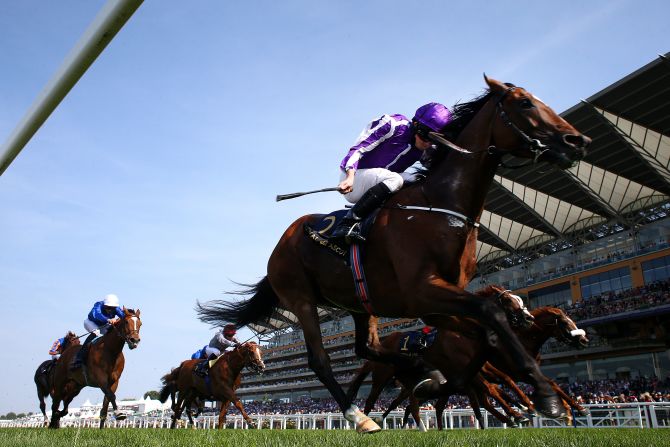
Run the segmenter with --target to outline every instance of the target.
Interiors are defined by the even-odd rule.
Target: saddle
[[[331,239],[330,235],[347,213],[348,209],[342,209],[330,213],[324,216],[318,221],[312,224],[304,224],[303,228],[308,238],[339,256],[347,259],[349,254],[349,245],[345,243],[343,239]],[[378,208],[360,223],[362,236],[367,237],[379,211]]]
[[[424,350],[431,346],[434,343],[437,336],[437,329],[432,329],[430,332],[426,333],[420,330],[408,332],[399,339],[398,351],[403,354],[419,354]]]

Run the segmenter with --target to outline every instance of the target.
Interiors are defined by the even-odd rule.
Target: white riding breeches
[[[101,335],[106,333],[109,327],[110,326],[104,326],[106,325],[101,326],[94,322],[88,319],[86,319],[83,324],[86,331],[93,333],[97,336]]]
[[[351,203],[355,203],[372,187],[380,183],[385,183],[391,192],[395,192],[402,188],[404,181],[405,173],[401,174],[394,172],[384,168],[372,168],[370,169],[361,169],[355,171],[353,188],[352,192],[344,195],[345,199]],[[342,173],[341,180],[346,179],[346,173]]]
[[[220,350],[216,348],[211,346],[207,346],[205,349],[205,352],[208,359],[211,354],[215,354],[217,357],[221,355],[221,351]]]

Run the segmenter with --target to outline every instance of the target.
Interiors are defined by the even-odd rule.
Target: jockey
[[[54,361],[58,360],[62,352],[62,348],[64,343],[65,343],[65,337],[64,337],[57,339],[52,345],[51,349],[49,351],[49,356],[50,354],[53,361]]]
[[[98,336],[107,332],[111,326],[110,325],[125,317],[125,314],[119,304],[119,300],[117,296],[113,294],[108,294],[102,300],[95,303],[92,308],[83,324],[85,329],[90,333],[85,340],[82,347],[77,354],[71,368],[75,369],[83,365],[86,361],[90,342]]]
[[[355,241],[364,242],[365,238],[360,234],[360,222],[385,202],[387,198],[402,187],[404,182],[416,181],[415,175],[404,171],[422,158],[425,151],[433,146],[427,137],[430,132],[438,132],[451,121],[451,113],[444,105],[437,103],[430,103],[420,107],[411,122],[401,114],[385,115],[372,122],[365,128],[340,164],[342,175],[338,188],[348,202],[355,204],[332,233],[331,238],[343,238],[348,242]]]
[[[196,372],[201,375],[206,375],[209,367],[209,360],[210,361],[215,359],[222,354],[220,353],[230,348],[235,348],[241,344],[239,340],[235,337],[236,333],[236,326],[233,324],[226,324],[223,328],[218,331],[210,341],[208,346],[204,348],[205,357],[208,361],[200,362],[196,367]]]

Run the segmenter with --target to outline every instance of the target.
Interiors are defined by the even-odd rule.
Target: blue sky
[[[137,397],[158,386],[160,377],[208,341],[213,331],[195,318],[194,302],[225,298],[224,291],[237,289],[232,281],[252,283],[264,275],[267,258],[286,227],[299,215],[341,208],[345,202],[336,192],[276,203],[274,195],[337,185],[339,162],[366,122],[385,112],[411,115],[421,104],[435,100],[449,105],[482,93],[482,74],[525,87],[560,112],[670,50],[667,22],[670,6],[666,1],[575,1],[557,2],[336,1],[251,1],[246,2],[146,0],[0,179],[0,301],[3,305],[0,360],[0,413],[38,411],[32,376],[53,341],[69,329],[83,333],[82,323],[93,303],[107,293],[116,293],[124,305],[142,309],[142,341],[137,351],[126,351],[126,366],[117,395],[121,398]],[[24,0],[0,2],[0,139],[3,143],[105,2],[101,0]],[[101,401],[101,391],[86,388],[74,402]]]

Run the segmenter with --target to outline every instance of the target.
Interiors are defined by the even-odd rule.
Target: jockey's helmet
[[[113,307],[119,307],[119,300],[117,296],[113,294],[109,294],[104,297],[103,304],[104,306]]]
[[[236,333],[236,326],[233,324],[228,324],[224,326],[224,335],[235,335]]]
[[[413,119],[417,126],[417,133],[424,134],[430,131],[440,132],[444,126],[448,124],[451,120],[451,113],[447,107],[439,103],[432,102],[424,105],[418,108]]]

